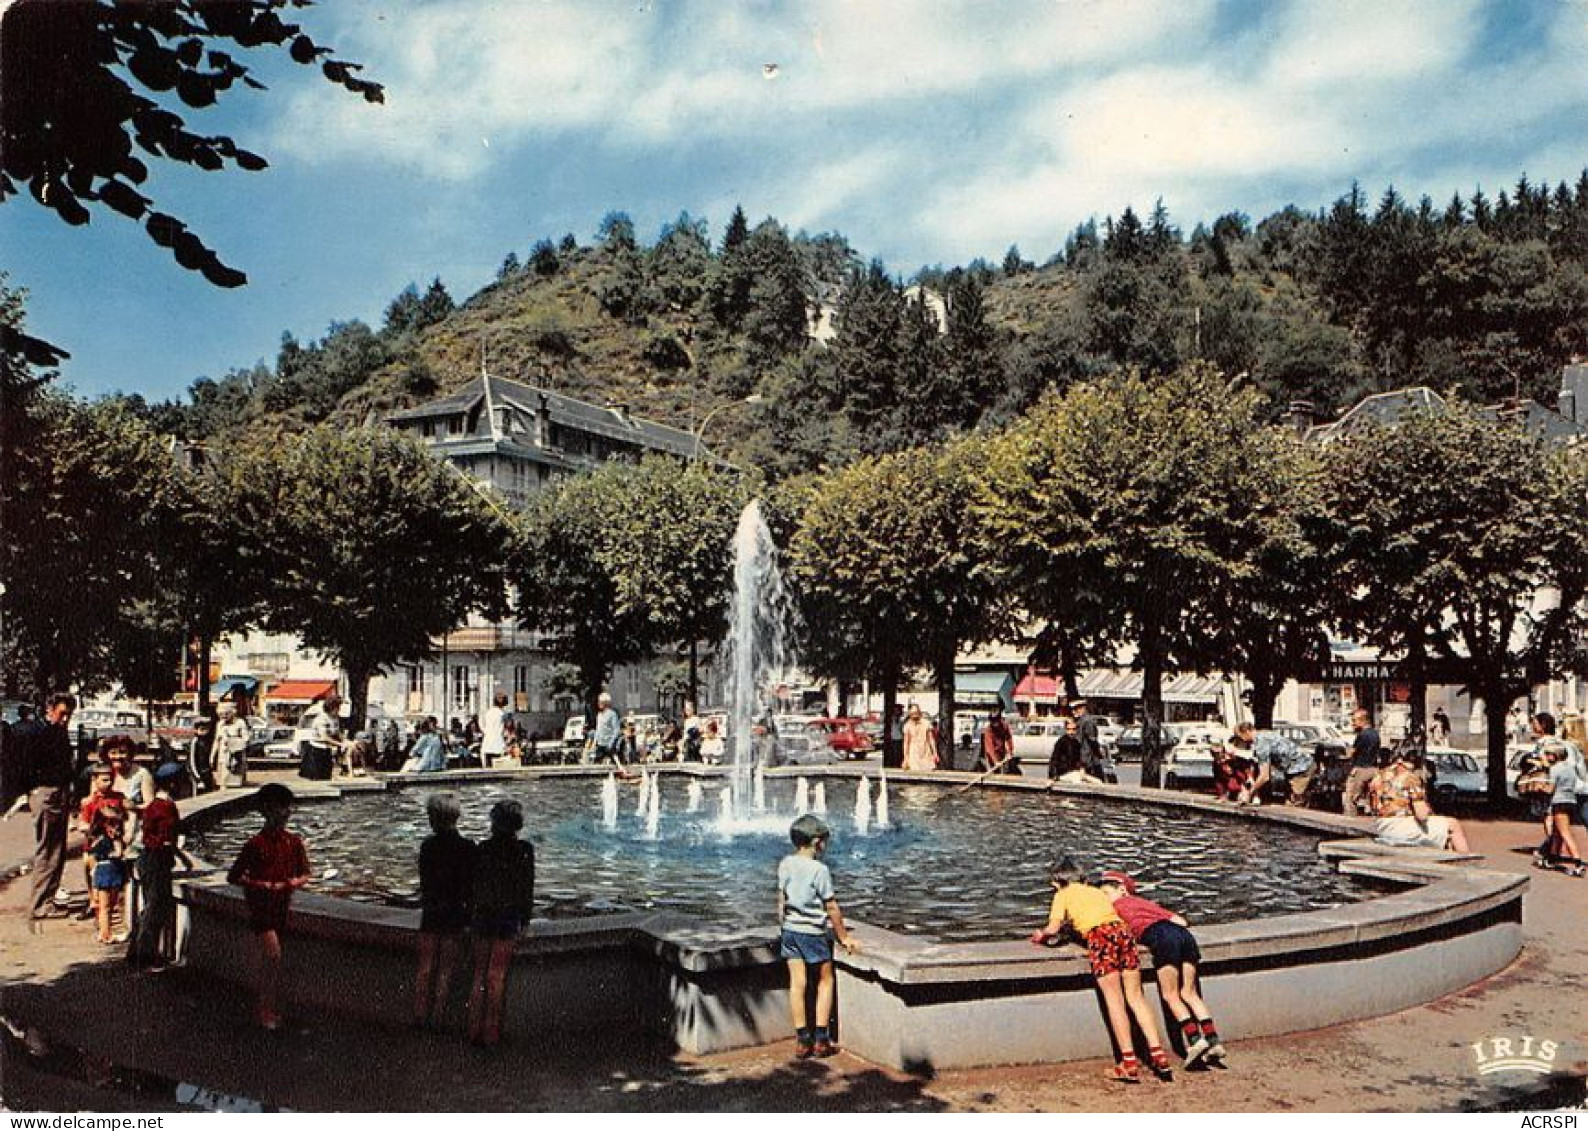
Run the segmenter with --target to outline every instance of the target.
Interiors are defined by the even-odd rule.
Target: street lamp
[[[753,406],[764,402],[765,398],[760,393],[753,393],[738,401],[730,402],[718,406],[710,411],[695,430],[692,460],[698,460],[701,451],[703,435],[709,422],[719,413],[727,409],[743,406]]]

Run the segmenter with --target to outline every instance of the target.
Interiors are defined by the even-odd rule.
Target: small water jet
[[[878,831],[886,831],[891,829],[886,770],[879,771],[879,782],[875,807],[875,821]]]
[[[758,764],[753,769],[753,808],[756,813],[765,813],[767,808],[764,767]]]
[[[869,779],[863,776],[858,781],[853,819],[855,833],[860,836],[864,836],[869,833],[872,816],[872,803]]]
[[[609,832],[615,831],[617,827],[618,805],[618,787],[615,775],[609,775],[605,780],[602,786],[600,795],[602,812],[602,827]]]
[[[828,811],[825,787],[825,782],[818,781],[815,786],[811,812],[820,815],[826,815]]]
[[[648,807],[648,794],[651,787],[651,778],[648,772],[642,770],[637,793],[636,804],[634,812],[636,816],[642,817],[646,815]]]
[[[659,833],[661,807],[660,802],[660,792],[656,778],[651,776],[648,791],[648,800],[646,816],[646,837],[650,840],[657,840]]]
[[[794,805],[794,815],[798,817],[810,811],[810,789],[809,782],[804,776],[800,776],[796,782]]]
[[[704,793],[701,783],[697,780],[690,780],[687,789],[687,813],[697,813],[700,809],[703,802]]]

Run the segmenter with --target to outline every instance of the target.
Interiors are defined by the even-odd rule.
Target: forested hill
[[[1586,171],[1574,186],[1518,183],[1506,191],[1411,204],[1390,188],[1371,200],[1356,186],[1321,211],[1291,207],[1257,222],[1233,212],[1184,232],[1161,207],[1142,217],[1132,210],[1078,227],[1041,266],[1011,247],[1000,262],[925,269],[906,282],[869,262],[843,236],[791,234],[772,218],[752,226],[738,210],[721,233],[685,214],[646,243],[623,213],[609,214],[588,246],[571,235],[507,254],[494,282],[458,306],[440,281],[397,295],[379,327],[335,322],[319,342],[284,338],[276,363],[195,382],[184,402],[141,407],[162,427],[198,438],[239,429],[268,430],[328,418],[358,421],[465,383],[480,371],[546,385],[592,401],[621,400],[637,413],[691,429],[711,408],[757,393],[763,400],[724,416],[707,441],[778,476],[929,440],[1017,414],[1047,388],[1127,365],[1161,372],[1191,358],[1207,358],[1231,374],[1246,373],[1278,412],[1297,398],[1331,414],[1370,391],[1421,383],[1491,402],[1517,389],[1551,403],[1562,363],[1588,353],[1588,178]],[[830,340],[813,341],[808,318],[822,312]]]

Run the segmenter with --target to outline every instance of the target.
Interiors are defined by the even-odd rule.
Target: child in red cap
[[[1208,1008],[1199,993],[1197,967],[1201,960],[1200,950],[1183,917],[1137,894],[1136,880],[1123,871],[1113,870],[1102,873],[1100,886],[1135,938],[1152,952],[1160,994],[1183,1032],[1187,1067],[1204,1058],[1222,1067],[1227,1057]]]

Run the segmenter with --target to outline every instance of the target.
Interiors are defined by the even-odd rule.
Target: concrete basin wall
[[[1385,848],[1364,837],[1361,824],[1324,814],[1264,809],[1238,813],[1245,819],[1291,824],[1338,837],[1319,846],[1342,870],[1400,890],[1363,902],[1322,911],[1198,928],[1206,996],[1225,1035],[1242,1038],[1303,1030],[1389,1013],[1463,988],[1507,966],[1522,949],[1521,906],[1527,879],[1471,868],[1468,858],[1425,850]],[[638,1028],[698,1054],[763,1043],[789,1036],[786,972],[776,953],[775,930],[737,932],[673,913],[634,913],[534,923],[519,944],[508,984],[507,1030],[586,1039]],[[1021,941],[955,945],[855,923],[864,951],[839,958],[838,1022],[845,1047],[875,1062],[910,1071],[1102,1057],[1111,1052],[1098,996],[1082,952],[1072,945],[1046,950]],[[411,1013],[418,912],[302,893],[295,899],[285,942],[284,989],[289,1001],[392,1023],[406,1023]],[[226,980],[246,981],[254,955],[243,900],[214,870],[200,871],[179,886],[190,921],[187,953],[192,964]],[[1017,779],[988,787],[1084,794],[1232,814],[1232,808],[1203,798],[1113,787],[1103,791]],[[603,776],[605,771],[559,766],[548,770],[470,771],[353,784],[360,791],[546,776]],[[225,796],[188,803],[189,819],[204,819],[246,803],[248,797]],[[333,802],[345,788],[305,783],[300,800]],[[455,981],[454,1010],[460,1024],[469,964],[463,960]],[[954,774],[898,774],[892,779],[963,784]],[[851,776],[870,768],[833,767],[833,776]],[[711,775],[708,769],[666,770]]]

